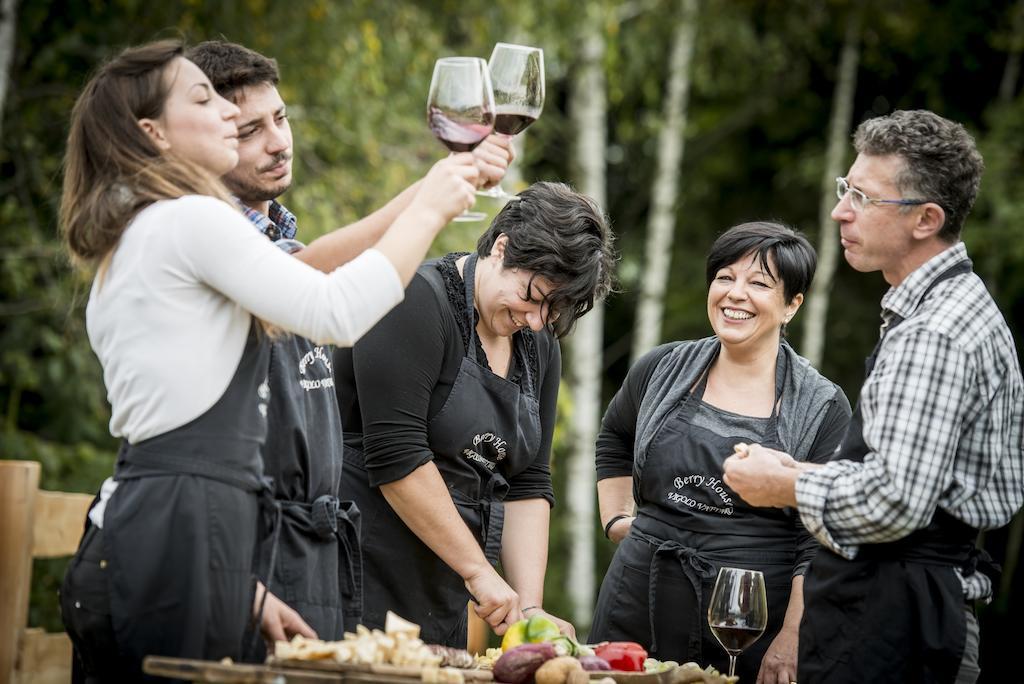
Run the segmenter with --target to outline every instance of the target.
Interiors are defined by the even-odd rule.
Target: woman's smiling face
[[[762,264],[756,253],[751,253],[717,271],[708,290],[708,316],[715,333],[724,345],[747,347],[755,347],[765,344],[777,345],[781,332],[781,326],[793,317],[803,300],[803,294],[796,294],[790,302],[785,302],[784,283],[775,276],[778,270],[771,256],[767,257],[767,270]]]
[[[501,234],[495,242],[488,260],[491,265],[483,269],[478,266],[475,299],[483,331],[493,336],[509,337],[525,327],[538,332],[548,323],[554,320],[555,313],[550,311],[547,298],[556,287],[546,278],[525,270],[516,268],[505,268],[502,264],[507,237]]]

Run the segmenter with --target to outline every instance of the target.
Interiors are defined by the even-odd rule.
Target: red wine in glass
[[[536,121],[537,117],[532,112],[524,111],[505,110],[499,106],[495,118],[494,131],[507,136],[514,136],[521,132]]]
[[[460,122],[451,118],[438,107],[428,107],[428,123],[432,132],[450,151],[458,153],[471,151],[483,141],[490,134],[495,124],[496,115],[486,114],[475,117],[471,117],[469,122]],[[479,119],[486,123],[476,123]]]
[[[452,152],[462,152],[471,151],[493,131],[495,116],[494,97],[487,64],[481,59],[470,57],[439,58],[435,65],[428,96],[427,109],[427,122],[433,134]],[[466,211],[452,220],[459,221],[478,221],[487,218],[485,213]]]
[[[493,86],[496,109],[495,132],[511,137],[520,133],[533,123],[541,114],[545,95],[543,51],[539,48],[497,42],[493,51],[488,65]],[[477,194],[507,201],[517,199],[503,190],[500,185]]]
[[[710,629],[727,653],[734,655],[738,655],[744,651],[760,637],[764,630],[756,628],[726,624],[711,624]]]
[[[721,567],[711,597],[708,610],[708,623],[711,630],[729,657],[729,677],[735,674],[736,658],[762,635],[767,625],[767,600],[763,574],[759,571],[736,568]]]

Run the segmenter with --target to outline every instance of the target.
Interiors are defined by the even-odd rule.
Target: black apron
[[[476,255],[470,255],[464,266],[465,295],[470,337],[466,355],[444,407],[428,422],[428,443],[458,511],[492,564],[498,563],[504,519],[503,500],[509,489],[508,480],[535,461],[541,439],[537,383],[522,344],[513,344],[523,369],[522,387],[485,369],[478,361],[474,316],[474,280]],[[465,649],[467,637],[467,604],[471,598],[463,579],[411,532],[377,489],[369,486],[363,453],[352,447],[360,435],[346,434],[345,480],[342,491],[354,498],[364,516],[362,547],[364,570],[364,623],[371,628],[382,628],[388,609],[420,625],[423,641]],[[434,288],[441,303],[449,300],[435,268],[430,264],[419,271]]]
[[[790,594],[797,538],[793,511],[750,507],[723,482],[723,463],[737,442],[750,442],[750,437],[723,437],[692,422],[707,384],[707,368],[694,391],[684,396],[676,410],[669,413],[652,440],[648,451],[634,461],[634,497],[640,505],[630,533],[619,545],[601,587],[589,641],[619,640],[638,641],[658,660],[694,661],[722,669],[728,667],[728,656],[711,632],[707,622],[708,606],[719,568],[725,566],[763,571],[768,601],[768,625],[762,637],[737,658],[737,672],[742,682],[755,682],[762,657],[782,625]],[[781,349],[777,361],[775,403],[758,442],[769,448],[782,449],[778,431],[778,412],[787,363]]]
[[[965,603],[962,585],[953,569],[962,568],[967,575],[978,557],[973,550],[979,531],[938,508],[929,526],[891,543],[861,545],[854,561],[847,560],[828,550],[818,552],[805,577],[804,592],[805,606],[800,633],[798,681],[802,684],[859,682],[926,683],[955,682],[966,641]],[[861,408],[858,400],[846,438],[835,458],[861,462],[870,450],[864,442]],[[969,260],[955,265],[937,277],[926,292],[948,278],[971,272]],[[866,361],[866,374],[870,376],[881,341]],[[897,315],[887,325],[888,331],[903,322]]]
[[[186,425],[133,445],[123,442],[113,473],[118,485],[106,505],[102,530],[86,522],[86,532],[65,576],[61,592],[62,618],[87,674],[102,681],[133,681],[141,679],[141,661],[147,654],[211,660],[242,658],[243,634],[251,619],[254,593],[253,560],[257,541],[261,498],[269,498],[269,484],[263,479],[260,446],[265,437],[268,390],[265,380],[269,345],[253,324],[238,367],[224,394],[209,410]]]
[[[298,612],[323,640],[340,640],[346,628],[353,631],[361,619],[361,572],[358,536],[359,509],[351,502],[338,500],[342,468],[343,436],[332,366],[332,348],[316,345],[302,337],[292,335],[275,341],[271,348],[268,380],[272,399],[269,406],[267,439],[263,451],[265,473],[274,480],[274,494],[282,513],[272,592]],[[268,537],[261,540],[259,569],[265,577],[274,540]]]

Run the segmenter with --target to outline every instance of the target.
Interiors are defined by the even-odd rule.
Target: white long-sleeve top
[[[110,433],[136,443],[188,423],[212,407],[226,389],[240,361],[253,315],[284,329],[320,342],[349,347],[403,298],[405,292],[394,266],[382,253],[371,249],[329,274],[323,274],[282,252],[258,232],[236,209],[215,198],[196,195],[156,202],[139,213],[124,233],[105,272],[94,281],[85,315],[89,340],[100,361],[111,409]]]

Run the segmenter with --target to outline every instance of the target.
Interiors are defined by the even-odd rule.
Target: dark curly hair
[[[972,137],[963,126],[925,110],[896,110],[892,114],[863,121],[854,133],[854,145],[857,153],[875,156],[898,155],[904,162],[904,167],[894,181],[902,195],[926,200],[940,205],[945,212],[945,222],[938,236],[950,244],[957,240],[978,193],[985,165]]]
[[[488,256],[496,240],[503,234],[508,238],[502,265],[506,268],[521,268],[550,280],[554,287],[546,297],[549,312],[549,325],[556,336],[561,338],[570,332],[577,319],[592,309],[595,302],[611,292],[616,256],[613,247],[613,236],[606,217],[594,200],[561,183],[539,182],[520,193],[518,201],[510,201],[497,215],[489,228],[478,240],[477,251],[482,258]]]

